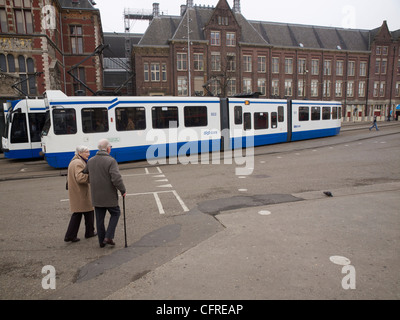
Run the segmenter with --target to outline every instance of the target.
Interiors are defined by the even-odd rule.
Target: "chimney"
[[[187,7],[189,8],[193,8],[193,0],[187,0]]]
[[[234,2],[233,9],[234,13],[241,13],[241,11],[240,0],[234,0]]]
[[[159,17],[160,16],[159,7],[159,3],[153,3],[153,18]]]

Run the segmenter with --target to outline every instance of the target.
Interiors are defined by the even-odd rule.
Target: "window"
[[[398,97],[400,96],[400,82],[396,82],[395,91],[395,96]]]
[[[227,83],[228,91],[228,96],[234,96],[236,93],[236,78],[232,78],[228,80],[228,85]]]
[[[243,92],[247,93],[251,93],[252,91],[252,80],[249,78],[244,78],[243,81]]]
[[[326,97],[330,97],[331,93],[331,81],[329,80],[324,80],[323,85],[323,96]]]
[[[338,109],[337,107],[333,107],[332,110],[332,119],[334,119],[334,120],[338,119],[338,113],[337,115]]]
[[[348,76],[355,76],[355,62],[353,61],[349,61],[348,64]]]
[[[342,95],[342,81],[336,81],[335,89],[335,93],[336,97],[341,97]]]
[[[329,60],[325,60],[324,63],[324,75],[330,76],[331,74],[331,61]]]
[[[204,87],[203,89],[204,82],[204,78],[202,77],[194,77],[194,85],[195,95],[198,96],[203,96],[204,94]]]
[[[314,59],[313,61],[312,59],[312,71],[311,69],[312,75],[319,75],[319,60]]]
[[[306,59],[302,58],[298,59],[298,73],[301,74],[305,74],[306,72]]]
[[[243,64],[244,70],[242,71],[247,72],[252,72],[252,56],[248,55],[244,55],[243,58]]]
[[[305,85],[304,80],[298,80],[298,84],[297,89],[298,87],[297,94],[298,92],[298,97],[303,97],[305,94],[304,89],[305,91]]]
[[[212,52],[211,55],[211,70],[214,71],[221,71],[221,57],[219,52]]]
[[[211,45],[214,46],[220,46],[220,32],[216,31],[212,31],[211,34]]]
[[[204,127],[208,125],[207,107],[185,107],[184,110],[184,115],[185,127]]]
[[[0,32],[5,33],[9,32],[8,31],[8,26],[6,10],[5,8],[0,8]]]
[[[366,89],[366,85],[365,81],[360,81],[359,84],[359,94],[358,92],[359,97],[365,97]]]
[[[272,80],[272,95],[275,96],[279,96],[279,80]]]
[[[124,107],[122,108],[116,108],[115,113],[116,111],[116,127],[117,131],[129,131],[146,130],[146,116],[144,107]]]
[[[386,83],[383,81],[380,83],[380,96],[383,97],[385,96]]]
[[[15,113],[13,116],[11,131],[11,143],[28,143],[28,136],[26,120],[26,114],[24,113]]]
[[[255,112],[254,115],[254,129],[257,130],[264,130],[269,128],[268,117],[268,113],[261,113]]]
[[[194,56],[194,70],[197,71],[204,71],[204,62],[203,53],[195,53]]]
[[[375,74],[379,74],[380,73],[381,59],[376,59],[375,68]]]
[[[331,108],[329,107],[323,107],[322,118],[324,120],[330,120],[331,118]]]
[[[257,91],[261,93],[262,96],[265,96],[266,94],[266,79],[262,78],[260,79],[258,79],[258,87]]]
[[[278,117],[276,112],[272,112],[271,115],[271,127],[272,129],[276,129],[278,126]]]
[[[229,33],[229,31],[226,35],[227,46],[236,46],[236,34],[234,33]]]
[[[344,68],[344,62],[342,60],[338,60],[336,64],[336,75],[341,76],[343,76]]]
[[[228,66],[227,67],[229,72],[235,72],[236,70],[236,55],[233,53],[228,53],[227,56],[227,62]]]
[[[317,97],[318,95],[318,80],[312,80],[311,83],[311,96],[313,97]]]
[[[278,109],[278,121],[280,122],[284,122],[284,108],[283,106],[279,106]]]
[[[381,65],[381,74],[384,74],[384,76],[387,72],[387,59],[383,59]]]
[[[41,132],[45,122],[46,117],[45,113],[28,113],[31,142],[40,142],[41,140]]]
[[[261,73],[266,73],[266,57],[264,56],[259,56],[258,59],[258,72]]]
[[[167,65],[166,63],[162,63],[162,80],[163,82],[167,81]]]
[[[177,78],[178,84],[178,96],[188,96],[188,90],[187,77],[185,76],[181,76]]]
[[[148,63],[144,63],[144,81],[147,82],[148,82],[150,78],[149,77],[149,65]]]
[[[354,97],[354,83],[353,81],[349,81],[347,84],[347,96],[350,97]]]
[[[292,86],[292,80],[288,79],[290,80],[285,80],[285,96],[292,96],[293,89]]]
[[[151,66],[151,81],[155,82],[159,82],[160,80],[160,64],[158,63],[152,63]]]
[[[53,111],[53,115],[54,133],[57,135],[68,135],[75,134],[77,133],[76,114],[75,109],[68,109],[62,108],[64,109],[54,109]]]
[[[107,108],[85,108],[81,110],[82,122],[82,128],[84,133],[109,132],[108,119],[108,112]]]
[[[80,26],[70,26],[70,30],[71,48],[72,54],[82,54],[83,52],[83,38],[82,27]]]
[[[374,88],[373,95],[374,97],[378,97],[379,93],[379,83],[380,82],[376,81],[374,83]]]
[[[31,9],[31,1],[29,0],[23,0],[25,1],[18,0],[14,0],[14,10],[16,26],[17,33],[22,34],[32,34],[34,30],[33,29],[33,21]]]
[[[321,118],[321,108],[319,107],[311,107],[311,120],[314,121],[319,121]]]
[[[244,129],[245,131],[250,130],[251,130],[252,126],[251,125],[251,113],[247,113],[249,112],[245,113],[244,114]]]
[[[299,107],[299,121],[309,121],[309,107]]]
[[[34,95],[36,94],[36,80],[34,74],[35,73],[34,68],[34,63],[32,58],[27,58],[26,61],[24,56],[20,55],[19,57],[18,55],[19,77],[21,82],[20,85],[20,90],[22,91],[27,95],[31,94]]]
[[[240,125],[244,122],[243,121],[242,106],[235,106],[234,111],[234,121],[235,125]]]
[[[367,62],[360,62],[360,76],[366,76],[367,74]]]
[[[81,83],[75,79],[73,81],[73,86],[74,94],[77,95],[85,95],[86,92],[86,88],[84,87],[82,83]],[[84,83],[86,82],[85,77],[85,71],[84,67],[78,67],[72,71],[72,73],[74,76],[75,77]]]
[[[285,58],[285,74],[293,74],[293,59],[291,58]]]
[[[176,107],[153,107],[152,110],[152,125],[154,129],[160,129],[175,128],[179,127],[178,112],[178,108]]]
[[[279,73],[279,58],[272,58],[272,73]]]
[[[187,54],[185,53],[178,53],[177,56],[177,70],[180,71],[187,71]]]

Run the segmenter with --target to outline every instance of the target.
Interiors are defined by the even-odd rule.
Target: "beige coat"
[[[68,169],[68,187],[70,207],[70,211],[74,213],[77,212],[88,212],[94,210],[92,204],[91,198],[91,194],[89,182],[89,178],[88,174],[84,174],[83,171],[86,165],[85,161],[77,155],[71,160]]]

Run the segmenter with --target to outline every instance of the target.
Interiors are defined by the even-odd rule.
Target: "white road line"
[[[178,194],[174,189],[173,191],[172,191],[175,196],[180,204],[181,204],[182,208],[183,208],[184,212],[188,212],[190,211],[185,204]]]
[[[158,209],[160,214],[165,214],[165,212],[160,199],[157,193],[153,193],[156,203],[158,207]]]

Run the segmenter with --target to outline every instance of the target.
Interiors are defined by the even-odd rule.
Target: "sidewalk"
[[[320,191],[294,195],[304,200],[265,207],[249,208],[220,213],[216,218],[227,228],[109,296],[108,299],[159,300],[254,300],[285,299],[301,300],[350,299],[400,299],[400,292],[398,285],[400,278],[400,257],[397,253],[397,249],[388,244],[398,242],[398,223],[397,212],[400,204],[398,196],[400,183],[389,183],[379,185],[333,190],[334,198],[327,198]],[[343,284],[347,271],[343,272],[346,265],[354,267],[354,289],[345,288]],[[345,264],[335,261],[335,257],[341,257]]]

